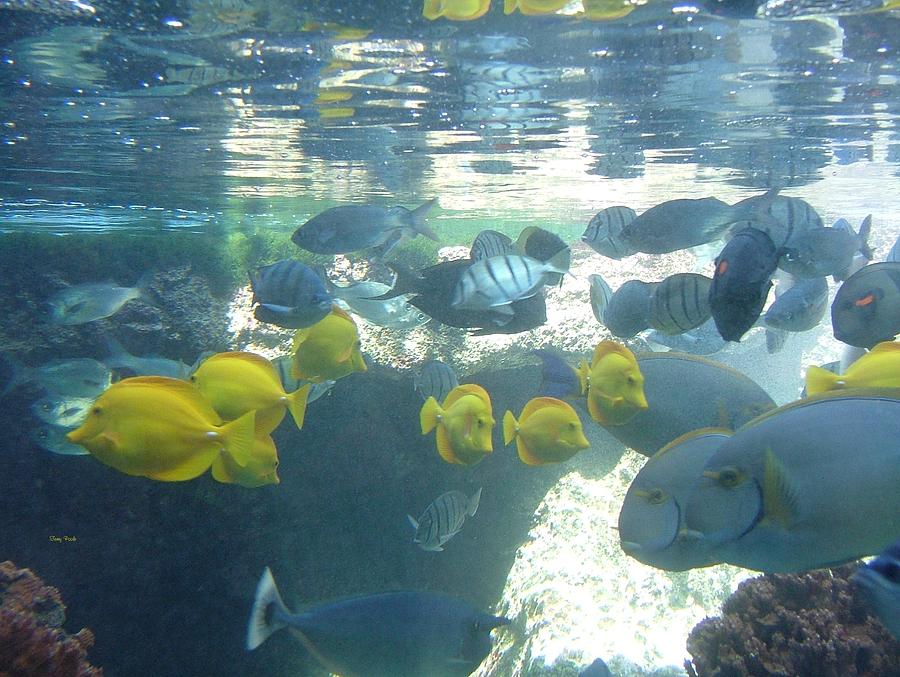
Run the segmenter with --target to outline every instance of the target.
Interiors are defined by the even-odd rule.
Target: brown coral
[[[787,575],[778,573],[745,580],[725,603],[721,617],[705,619],[694,628],[687,641],[687,648],[694,660],[684,665],[690,677],[742,677],[746,676],[823,677],[882,677],[900,674],[900,645],[869,612],[848,579],[857,565],[848,565],[840,568]]]
[[[86,659],[86,651],[93,645],[94,637],[90,630],[84,629],[70,636],[60,628],[65,618],[65,607],[56,588],[48,586],[29,569],[19,569],[10,561],[0,563],[0,677],[101,677],[102,670],[93,667]]]

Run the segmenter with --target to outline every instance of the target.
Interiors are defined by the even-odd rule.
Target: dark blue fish
[[[283,603],[271,572],[267,566],[258,584],[248,629],[246,646],[249,651],[258,648],[273,632],[286,627],[291,628],[314,657],[330,671],[338,674],[366,677],[464,677],[474,671],[491,650],[490,630],[509,623],[508,619],[481,612],[467,603],[449,596],[427,592],[391,592],[368,595],[317,605],[296,614],[291,613]]]
[[[756,322],[766,301],[771,285],[771,277],[777,267],[779,255],[769,235],[755,228],[746,228],[735,235],[726,245],[715,262],[715,271],[709,294],[709,302],[713,318],[721,336],[728,341],[738,341]]]
[[[250,279],[253,292],[253,302],[258,304],[253,314],[257,320],[286,328],[296,329],[308,327],[320,321],[331,311],[332,299],[320,277],[308,266],[293,259],[285,259],[272,264],[260,267],[255,274],[250,272]]]
[[[850,578],[861,590],[868,603],[893,637],[900,640],[900,541],[889,546],[881,555],[861,567]]]
[[[838,289],[831,307],[831,315],[833,332],[836,339],[846,344],[863,348],[871,348],[881,341],[892,341],[900,331],[900,262],[882,262],[865,266],[849,277]]]

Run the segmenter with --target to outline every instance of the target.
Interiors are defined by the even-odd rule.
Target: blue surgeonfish
[[[894,638],[900,640],[900,542],[894,542],[881,555],[859,568],[850,579],[859,587],[870,606]]]
[[[249,622],[246,644],[248,650],[255,650],[273,633],[285,627],[290,628],[314,657],[331,672],[342,675],[364,675],[368,677],[421,677],[425,675],[440,675],[448,677],[464,677],[474,671],[491,650],[490,630],[509,623],[508,619],[482,612],[463,601],[440,593],[399,591],[365,595],[313,606],[298,613],[291,613],[282,601],[271,572],[267,566],[258,584]]]
[[[625,553],[645,564],[669,571],[680,571],[720,563],[714,553],[705,547],[701,540],[694,538],[685,525],[685,510],[691,490],[700,477],[705,464],[732,433],[730,431],[710,428],[692,432],[675,439],[651,457],[634,478],[626,494],[619,517],[618,528],[622,548]]]
[[[900,446],[900,389],[878,389],[827,394],[786,405],[753,420],[724,442],[706,465],[686,507],[686,525],[727,563],[767,572],[794,572],[835,565],[878,552],[895,539],[900,527]]]

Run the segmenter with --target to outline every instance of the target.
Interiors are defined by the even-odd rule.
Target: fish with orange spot
[[[627,347],[616,342],[607,340],[599,342],[596,347],[590,364],[583,360],[579,365],[577,373],[583,394],[587,396],[588,409],[592,418],[602,425],[620,425],[627,422],[640,411],[649,408],[643,389],[644,379],[634,355]]]
[[[495,421],[492,415],[492,407],[489,395],[482,387],[475,384],[466,384],[455,387],[440,405],[432,395],[426,400],[420,411],[420,423],[423,436],[435,428],[437,447],[440,456],[448,463],[464,465],[472,465],[482,460],[487,454],[492,452],[492,431]]]
[[[579,451],[588,447],[590,443],[585,436],[577,413],[572,406],[561,400],[551,397],[536,397],[528,402],[517,420],[511,411],[506,411],[503,420],[504,443],[509,444],[515,439],[519,458],[528,465],[541,465],[566,461]]]
[[[883,341],[892,341],[900,331],[900,262],[889,261],[866,265],[845,280],[837,292],[831,307],[832,328],[835,338],[849,345],[865,348],[870,348]]]

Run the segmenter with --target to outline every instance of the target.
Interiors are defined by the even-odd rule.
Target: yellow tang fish
[[[477,19],[484,15],[490,9],[490,0],[425,0],[423,10],[423,16],[430,21],[443,17],[450,20],[459,21],[464,21]]]
[[[518,422],[511,411],[506,411],[503,420],[504,443],[508,444],[515,438],[520,459],[528,465],[541,465],[566,461],[580,450],[589,447],[589,442],[584,435],[581,422],[576,412],[568,403],[552,397],[537,397],[530,400],[523,409]]]
[[[219,455],[214,461],[211,467],[211,472],[214,479],[222,483],[231,484],[237,484],[244,487],[251,488],[280,483],[280,479],[277,474],[277,469],[279,461],[274,441],[268,433],[258,433],[255,439],[250,457],[246,466],[242,467],[236,463],[232,456],[226,451]]]
[[[834,390],[853,388],[900,388],[900,342],[885,341],[875,345],[870,351],[851,364],[843,375],[833,373],[820,367],[812,366],[806,371],[806,390],[808,396]]]
[[[627,0],[583,0],[584,14],[584,18],[592,20],[613,20],[624,17],[631,13],[638,5]]]
[[[597,344],[591,364],[582,361],[577,370],[583,394],[587,395],[588,409],[593,419],[602,425],[621,425],[626,423],[640,411],[649,408],[643,389],[644,379],[634,355],[627,347],[613,341],[606,340]]]
[[[285,393],[278,372],[269,360],[259,355],[248,352],[226,352],[215,354],[203,361],[190,378],[197,388],[224,420],[235,420],[248,411],[256,411],[257,430],[268,433],[275,429],[281,421],[287,408],[290,412],[298,428],[302,428],[310,385],[307,384],[291,393]]]
[[[98,397],[83,424],[66,435],[69,441],[83,446],[101,462],[127,474],[165,481],[179,481],[192,479],[206,472],[221,453],[225,450],[238,466],[245,467],[250,460],[254,439],[255,413],[251,411],[234,421],[224,424],[217,413],[192,384],[178,379],[154,376],[143,376],[125,379],[112,385]]]
[[[504,0],[504,14],[511,14],[517,9],[524,15],[540,15],[551,14],[561,9],[569,4],[569,0]]]
[[[432,395],[426,400],[420,412],[420,423],[423,436],[436,427],[436,437],[438,452],[447,463],[470,465],[477,463],[487,454],[492,452],[491,432],[495,422],[493,418],[490,397],[482,387],[474,384],[466,384],[455,387],[440,406]]]
[[[319,322],[310,327],[298,330],[295,334],[292,347],[293,357],[291,375],[295,378],[305,379],[315,383],[331,380],[335,380],[354,372],[363,372],[367,369],[360,350],[360,341],[356,325],[350,315],[338,307],[333,305],[332,312]]]

